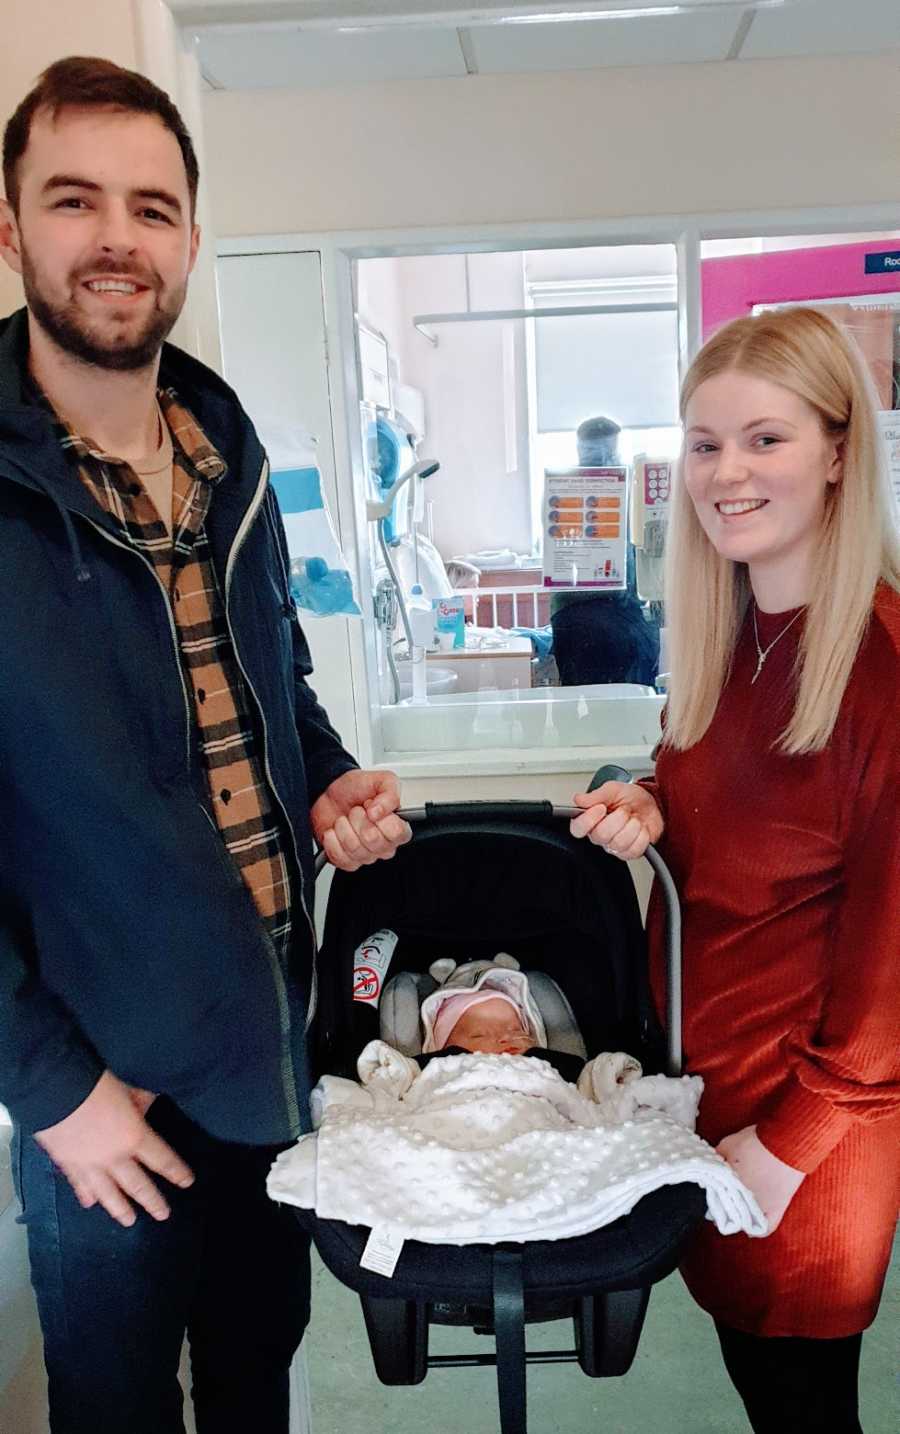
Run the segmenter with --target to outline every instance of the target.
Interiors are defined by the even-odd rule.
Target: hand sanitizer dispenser
[[[412,682],[411,705],[424,705],[427,701],[427,686],[426,653],[434,644],[435,616],[431,601],[425,597],[421,584],[414,584],[411,589],[407,609],[412,639],[412,646],[410,654]]]

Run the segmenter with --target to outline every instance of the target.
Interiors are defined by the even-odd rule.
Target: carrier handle
[[[668,866],[654,845],[649,844],[644,854],[653,871],[663,896],[665,908],[666,983],[666,1057],[667,1073],[671,1076],[681,1075],[683,1067],[683,1040],[682,913],[676,886]],[[630,783],[634,780],[632,773],[614,764],[607,764],[596,771],[588,787],[589,793],[611,780]]]
[[[682,1071],[682,949],[681,908],[674,880],[666,863],[656,848],[651,843],[644,854],[658,881],[665,905],[666,971],[666,1068],[669,1075],[678,1076]],[[583,813],[581,807],[554,805],[550,802],[511,799],[507,801],[428,803],[421,807],[402,809],[396,814],[414,828],[434,822],[471,821],[487,824],[496,821],[566,823]],[[588,788],[594,790],[608,780],[631,782],[634,776],[625,769],[611,764],[597,770]],[[329,861],[321,850],[315,857],[315,873],[316,879]]]

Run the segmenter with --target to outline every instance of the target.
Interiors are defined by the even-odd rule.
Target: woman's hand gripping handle
[[[570,833],[575,838],[586,838],[622,860],[634,860],[644,855],[648,845],[657,843],[664,829],[663,817],[653,796],[642,787],[629,782],[611,780],[602,783],[596,790],[575,794],[573,804],[583,809],[581,814],[570,822]]]

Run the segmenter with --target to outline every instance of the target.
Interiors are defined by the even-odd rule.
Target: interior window
[[[677,408],[679,336],[675,245],[609,245],[581,248],[363,259],[355,265],[359,377],[379,691],[386,751],[619,744],[633,738],[652,747],[667,678],[662,572],[669,506],[681,436]],[[776,305],[810,302],[826,305],[861,343],[879,396],[883,439],[900,498],[900,232],[706,241],[701,246],[702,336],[730,319]]]
[[[466,706],[512,694],[524,701],[562,687],[589,697],[653,698],[655,711],[662,615],[657,586],[647,596],[639,590],[631,524],[632,482],[640,456],[671,465],[678,451],[678,323],[674,245],[612,246],[596,248],[363,260],[357,264],[358,357],[378,639],[380,698],[386,708],[415,703],[417,648],[424,645],[425,697],[431,707]],[[641,571],[662,563],[659,545]]]

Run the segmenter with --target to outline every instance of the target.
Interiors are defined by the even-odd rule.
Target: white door
[[[315,438],[325,500],[337,528],[337,498],[320,255],[317,251],[219,257],[217,271],[224,373],[256,425],[265,445],[267,424],[303,427]],[[300,615],[314,662],[312,685],[349,750],[355,751],[358,745],[351,678],[348,618]]]

